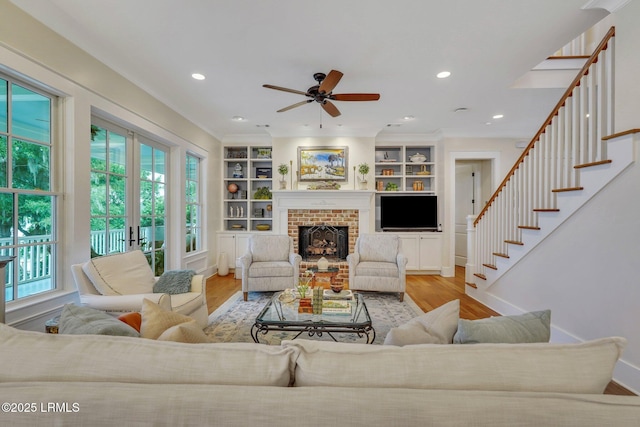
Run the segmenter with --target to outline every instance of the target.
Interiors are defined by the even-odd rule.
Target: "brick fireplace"
[[[370,233],[373,193],[372,191],[343,190],[335,191],[309,190],[297,191],[275,191],[273,193],[274,206],[273,210],[274,216],[274,232],[282,234],[286,233],[294,238],[294,247],[298,252],[299,237],[299,227],[321,226],[328,225],[335,227],[346,227],[348,231],[348,253],[352,253],[355,246],[355,242],[360,233]],[[330,260],[331,266],[340,268],[336,281],[341,282],[348,279],[348,266],[346,260],[334,262]],[[307,268],[316,265],[316,261],[303,261],[301,268]]]

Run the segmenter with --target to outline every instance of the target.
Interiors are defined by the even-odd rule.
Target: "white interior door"
[[[465,266],[467,258],[467,223],[466,216],[476,214],[477,199],[480,197],[480,169],[475,162],[461,161],[457,161],[455,169],[455,265],[461,266]]]

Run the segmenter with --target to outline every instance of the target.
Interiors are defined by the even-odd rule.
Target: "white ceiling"
[[[233,139],[237,135],[260,134],[279,136],[370,136],[389,134],[443,134],[449,136],[498,136],[531,138],[560,97],[562,89],[509,89],[522,75],[608,14],[602,9],[581,10],[587,0],[326,0],[319,2],[297,0],[12,0],[16,5],[221,140]],[[314,84],[313,74],[337,69],[345,74],[333,93],[376,92],[382,96],[378,102],[334,102],[343,114],[335,119],[326,114],[316,102],[278,114],[276,110],[305,99],[299,95],[262,88],[265,83],[305,91]],[[438,79],[434,76],[444,69],[453,73],[448,79]],[[207,76],[203,82],[190,78],[195,71]],[[231,120],[235,115],[247,118],[243,123]],[[453,113],[460,106],[469,109],[463,113]],[[493,120],[493,114],[505,114],[503,119]],[[410,121],[402,120],[407,114],[416,117]]]

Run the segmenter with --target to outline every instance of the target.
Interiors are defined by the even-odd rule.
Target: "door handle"
[[[140,247],[140,245],[146,243],[146,238],[142,238],[140,232],[140,226],[138,226],[137,229],[137,243]]]
[[[135,241],[135,239],[133,237],[133,229],[131,225],[129,228],[129,246],[132,246]]]

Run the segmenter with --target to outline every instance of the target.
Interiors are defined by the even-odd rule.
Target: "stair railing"
[[[613,133],[614,83],[614,50],[615,28],[612,27],[590,57],[483,209],[474,221],[475,231],[475,249],[467,265],[473,270],[473,274],[467,274],[467,283],[475,276],[485,280],[486,268],[495,269],[495,258],[508,256],[508,245],[521,245],[522,229],[538,229],[537,212],[556,210],[556,193],[581,189],[577,169],[586,165],[606,162],[606,145],[602,143],[602,137]]]

